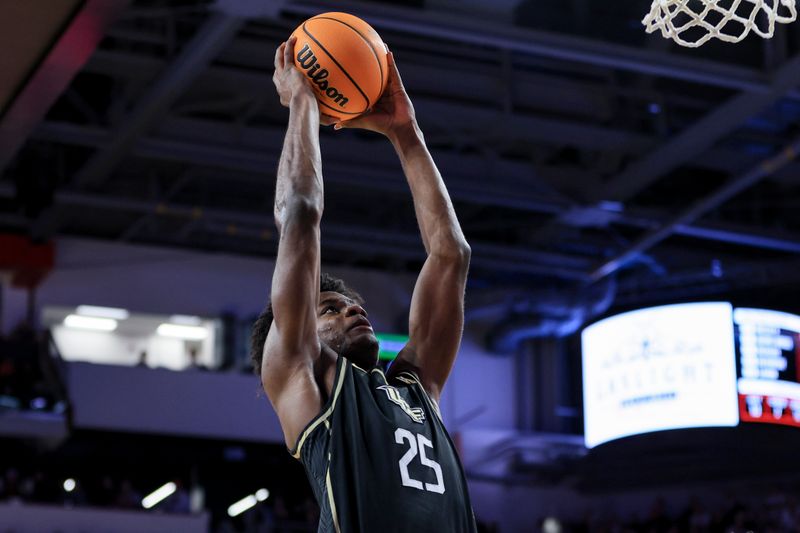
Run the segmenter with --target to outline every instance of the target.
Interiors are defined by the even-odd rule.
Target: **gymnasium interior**
[[[0,5],[0,306],[0,533],[315,532],[319,512],[303,468],[287,451],[277,417],[250,365],[250,328],[268,301],[279,237],[273,217],[275,179],[288,117],[272,85],[274,51],[305,19],[329,11],[349,12],[367,21],[390,47],[472,252],[466,292],[464,337],[439,407],[463,463],[480,532],[790,533],[800,531],[800,162],[800,25],[777,23],[769,39],[752,32],[738,43],[714,39],[692,49],[644,26],[651,0],[35,0],[1,0]],[[391,143],[371,132],[325,127],[320,132],[325,190],[321,248],[323,269],[350,282],[362,294],[381,345],[381,364],[388,365],[408,339],[408,314],[414,283],[425,258],[409,189]],[[743,0],[752,3],[793,6],[794,0]]]

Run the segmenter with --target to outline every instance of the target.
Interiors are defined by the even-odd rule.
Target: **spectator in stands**
[[[787,531],[795,531],[800,530],[800,503],[796,495],[786,497],[786,502],[780,513],[780,527]]]
[[[737,508],[732,517],[730,522],[724,527],[725,533],[747,533],[753,530],[753,525],[750,521],[744,506]]]
[[[109,475],[103,475],[99,482],[94,483],[90,488],[89,496],[91,504],[100,507],[109,507],[116,501],[116,485],[114,479]]]
[[[11,349],[11,345],[5,337],[0,337],[0,407],[15,408],[19,408],[19,402],[16,391],[17,358]]]
[[[274,501],[273,507],[275,520],[275,532],[277,533],[290,531],[291,525],[291,516],[286,501],[282,495],[276,495]]]
[[[5,340],[3,344],[4,358],[2,371],[4,380],[4,387],[3,394],[16,400],[21,408],[26,408],[30,399],[33,387],[38,359],[35,332],[25,323],[20,323]]]
[[[219,522],[214,530],[215,533],[235,533],[237,530],[231,521],[227,519],[224,519]]]
[[[46,381],[40,358],[42,356],[40,340],[35,330],[26,323],[22,321],[11,333],[7,338],[0,339],[0,408],[27,409],[44,409],[55,404],[55,399],[51,384]]]
[[[0,479],[0,500],[4,500],[13,502],[17,502],[21,501],[20,486],[20,475],[18,470],[12,467],[7,469],[2,479]]]
[[[53,503],[58,501],[61,494],[61,491],[56,480],[47,476],[43,470],[37,470],[31,478],[32,484],[30,495],[27,497],[30,501],[44,503]]]
[[[712,516],[711,514],[697,497],[693,497],[689,506],[687,524],[689,533],[710,533],[712,522]]]
[[[124,509],[137,509],[141,507],[142,495],[134,489],[130,480],[124,479],[121,483],[119,492],[115,500],[115,506]]]
[[[206,366],[199,364],[199,351],[197,346],[190,346],[188,349],[189,363],[185,370],[210,370]]]
[[[667,533],[671,527],[671,522],[666,513],[666,504],[663,498],[658,497],[653,503],[646,521],[645,526],[646,531],[654,533]]]
[[[173,482],[176,484],[176,491],[165,501],[161,507],[162,510],[168,513],[187,514],[190,512],[190,496],[181,479],[177,479]]]
[[[306,525],[313,529],[319,522],[319,515],[320,511],[318,506],[314,500],[310,498],[306,498],[303,504],[303,512],[305,520]]]

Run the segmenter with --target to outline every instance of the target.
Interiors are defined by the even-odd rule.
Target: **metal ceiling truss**
[[[170,133],[180,127],[202,134],[194,134],[207,140],[177,141],[167,138],[149,137],[138,140],[131,148],[133,154],[141,157],[189,163],[198,166],[226,169],[258,175],[271,174],[277,166],[279,154],[276,150],[283,133],[281,129],[249,128],[240,131],[240,136],[250,144],[245,147],[226,147],[212,140],[215,132],[226,126],[195,119],[165,120],[163,128]],[[503,180],[481,180],[491,174],[480,170],[484,164],[476,156],[470,164],[448,171],[449,157],[434,155],[447,176],[448,186],[454,199],[465,202],[556,215],[566,212],[576,204],[552,195],[542,195],[530,190],[519,190],[519,184],[531,180],[531,172],[527,165],[502,164]],[[401,180],[397,169],[376,167],[376,161],[383,160],[381,156],[360,162],[358,158],[379,153],[373,143],[349,137],[327,139],[323,146],[325,159],[326,182],[343,186],[355,186],[387,193],[407,194],[407,185]],[[765,233],[757,228],[719,223],[701,223],[680,221],[671,229],[672,233],[702,239],[800,254],[800,236],[779,232]],[[95,147],[101,147],[110,132],[101,128],[47,122],[34,133],[36,137],[46,141]],[[639,228],[655,230],[670,223],[668,213],[643,210],[618,211],[613,204],[604,209],[601,205],[594,208],[606,214],[609,222]],[[463,175],[463,168],[478,169],[478,175]],[[341,154],[355,154],[342,161]]]

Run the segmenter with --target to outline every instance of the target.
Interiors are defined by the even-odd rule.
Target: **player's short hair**
[[[274,317],[271,300],[266,307],[256,320],[252,328],[250,353],[254,371],[260,377],[261,371],[264,345],[273,321]],[[336,292],[354,300],[360,305],[364,305],[364,299],[354,290],[347,286],[343,280],[332,276],[326,273],[322,273],[320,277],[320,292]]]

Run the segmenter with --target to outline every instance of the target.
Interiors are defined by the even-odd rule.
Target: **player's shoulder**
[[[419,368],[406,358],[405,358],[400,355],[392,362],[385,373],[388,380],[394,380],[402,376],[406,380],[411,379],[417,382],[421,382],[421,373]]]

